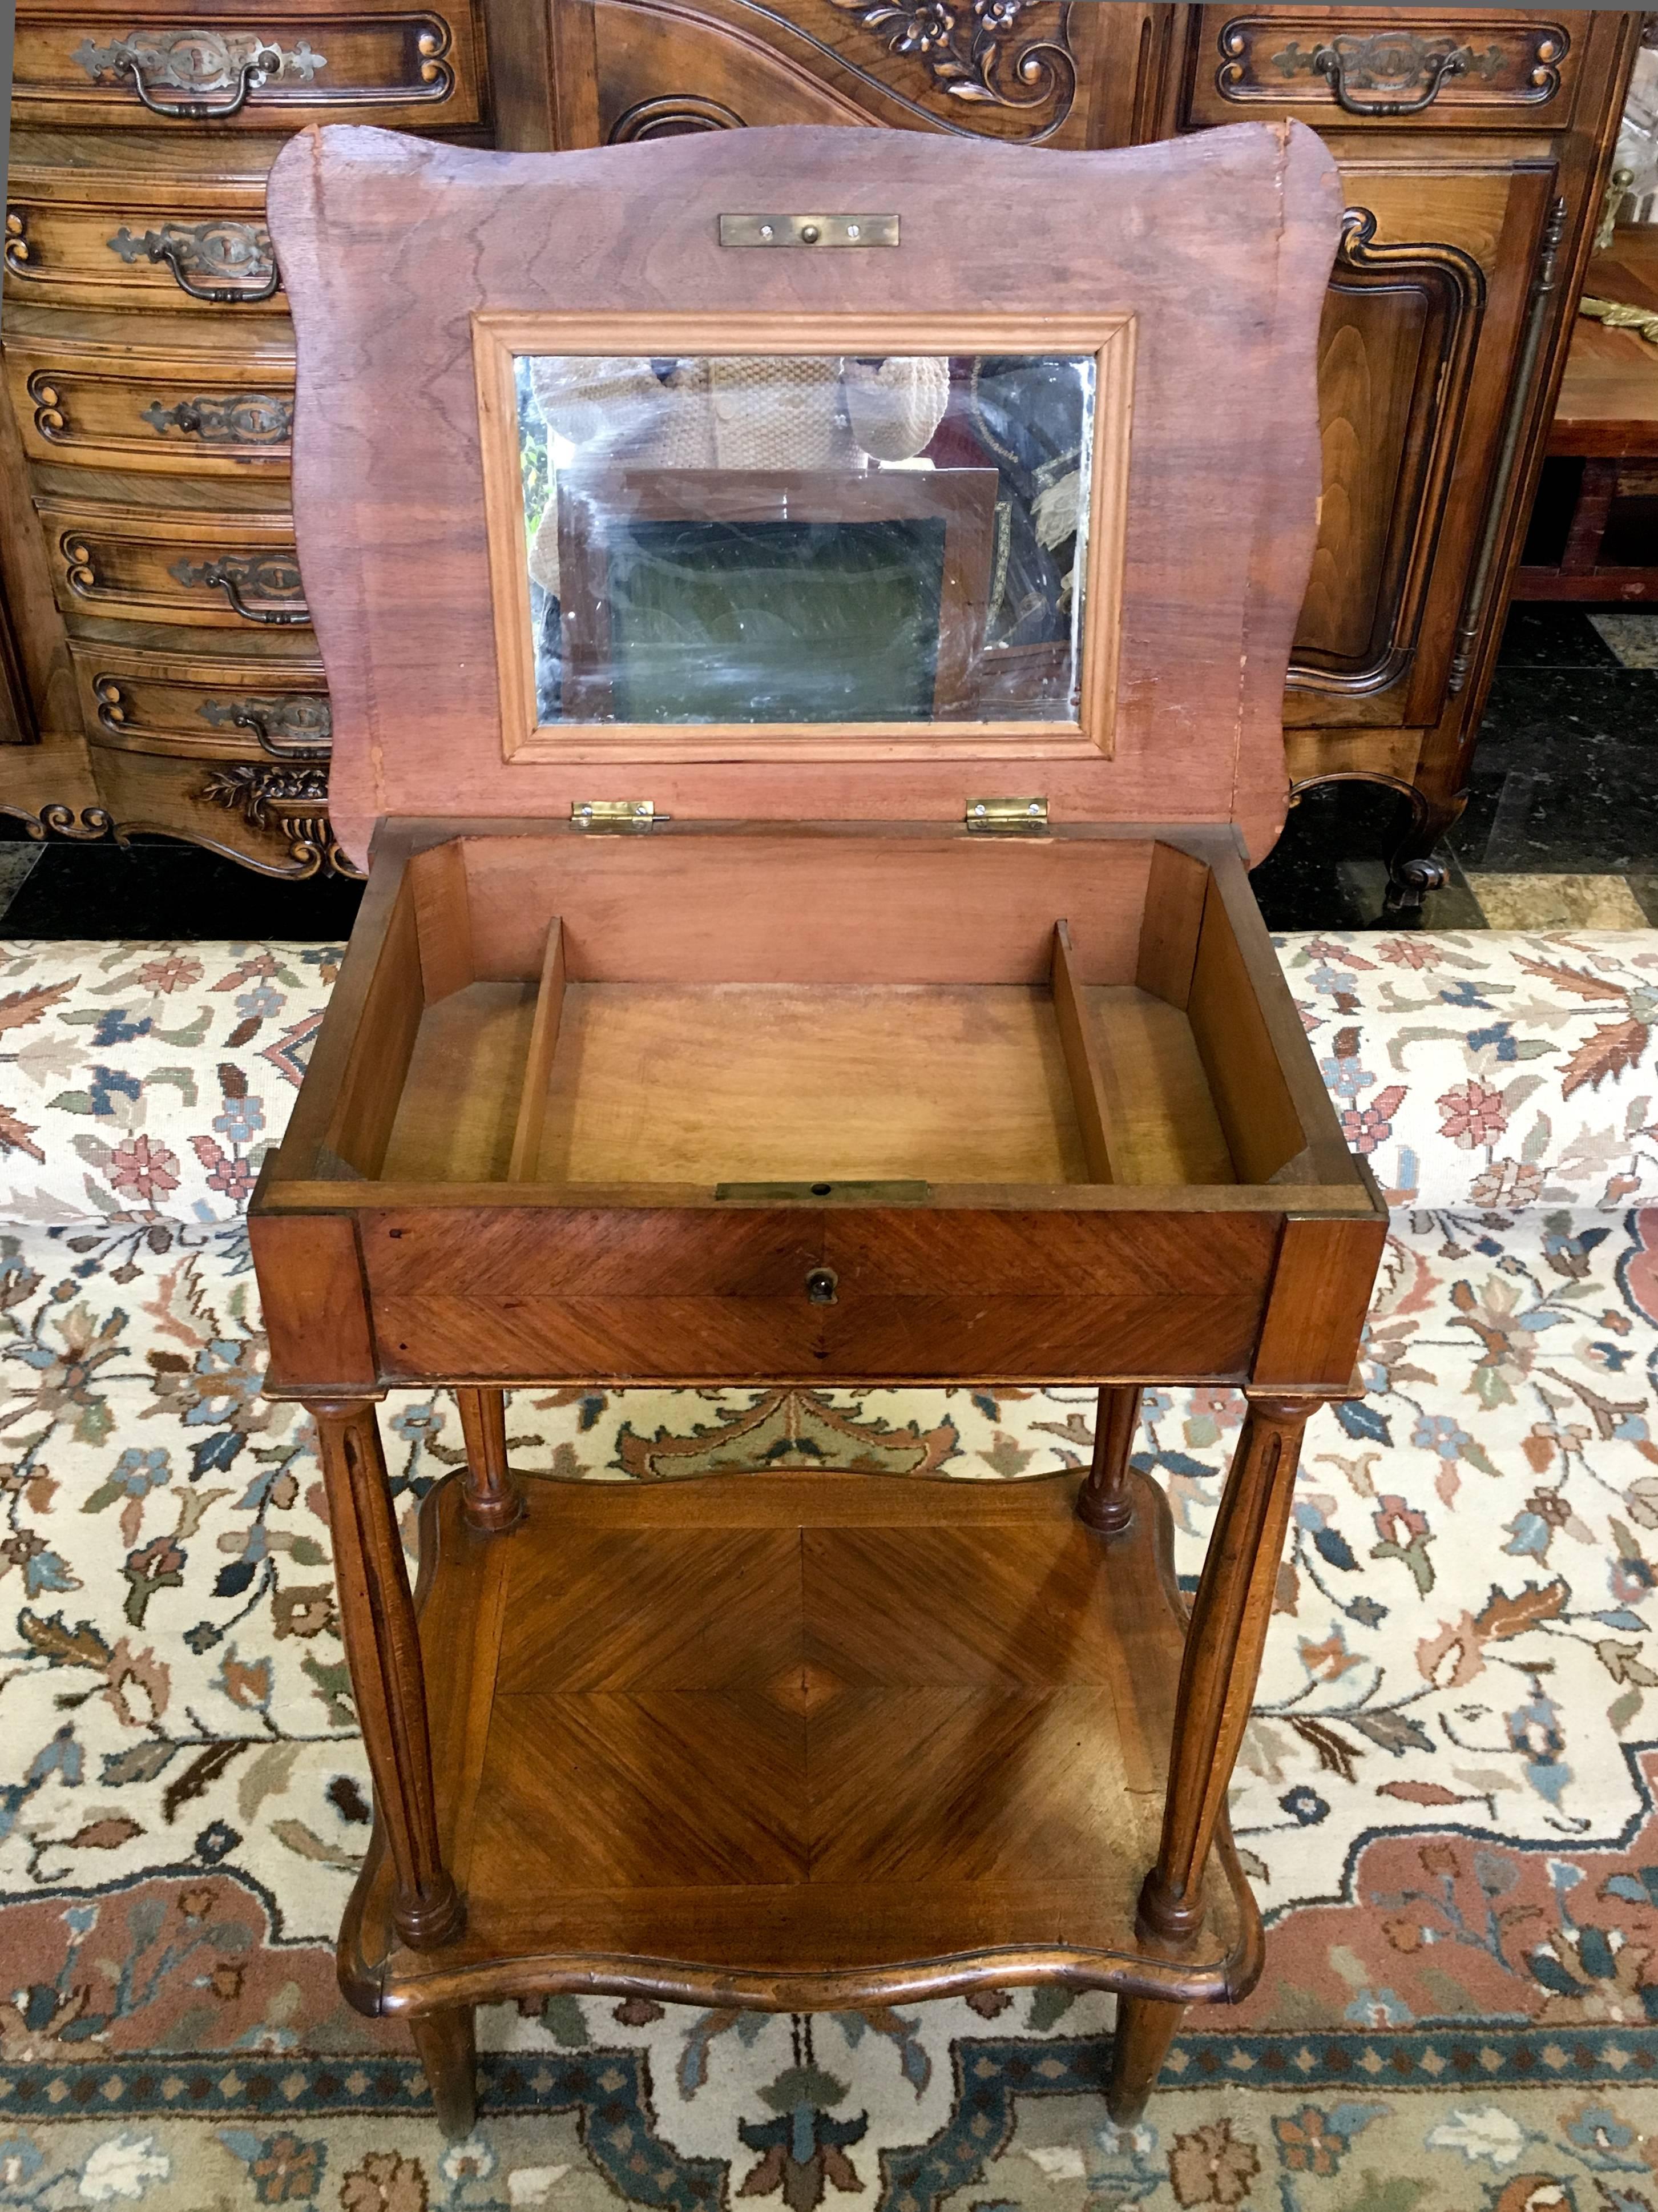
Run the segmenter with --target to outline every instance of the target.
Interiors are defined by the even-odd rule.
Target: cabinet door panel
[[[1320,398],[1325,471],[1319,542],[1295,648],[1296,682],[1355,696],[1386,690],[1406,670],[1417,644],[1423,599],[1467,392],[1486,289],[1478,263],[1458,248],[1423,244],[1376,245],[1370,210],[1350,209],[1321,331]]]
[[[758,40],[714,21],[688,21],[675,10],[598,1],[593,11],[601,137],[608,144],[724,128],[799,124],[859,124],[869,119],[853,102],[786,61]]]
[[[1351,215],[1321,332],[1320,389],[1325,473],[1318,544],[1291,668],[1284,713],[1290,724],[1390,726],[1432,724],[1445,707],[1461,604],[1496,460],[1553,171],[1547,162],[1483,166],[1469,157],[1441,173],[1413,173],[1402,164],[1349,160],[1342,172]]]

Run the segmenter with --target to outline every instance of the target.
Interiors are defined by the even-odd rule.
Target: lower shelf
[[[985,1483],[808,1474],[647,1485],[527,1480],[528,1516],[512,1534],[485,1538],[465,1527],[454,1478],[431,1493],[423,1510],[421,1616],[443,1854],[468,1902],[465,1932],[438,1951],[410,1953],[393,1933],[392,1869],[377,1838],[341,1934],[342,1981],[361,2009],[401,2012],[562,1989],[804,2011],[1050,1980],[1206,2002],[1242,1996],[1260,1972],[1260,1923],[1228,1838],[1211,1861],[1204,1931],[1186,1954],[1142,1944],[1133,1929],[1137,1890],[1157,1851],[1183,1636],[1165,1503],[1156,1486],[1138,1475],[1133,1527],[1108,1547],[1073,1517],[1078,1478]]]

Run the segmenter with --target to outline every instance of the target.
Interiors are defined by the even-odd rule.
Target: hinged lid
[[[495,155],[343,125],[299,134],[271,171],[270,216],[299,337],[294,500],[301,557],[333,701],[331,810],[342,845],[360,857],[379,815],[568,818],[573,807],[640,803],[678,817],[963,820],[964,792],[1044,793],[1054,820],[1236,821],[1256,854],[1277,834],[1285,803],[1281,687],[1311,557],[1319,476],[1315,344],[1340,209],[1330,156],[1303,125],[1245,125],[1121,153],[1061,154],[919,133],[809,128],[734,131],[552,155]],[[778,209],[795,242],[780,252],[722,242],[722,216]],[[823,250],[878,220],[883,251]]]
[[[970,799],[966,805],[963,819],[967,829],[975,832],[1045,835],[1048,825],[1048,801],[1045,796],[1025,797],[988,797]]]
[[[569,817],[574,827],[592,831],[622,830],[646,830],[665,817],[657,815],[653,802],[647,799],[582,800],[572,802]]]

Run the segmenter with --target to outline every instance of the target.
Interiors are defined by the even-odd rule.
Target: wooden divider
[[[1089,1011],[1076,975],[1076,962],[1067,921],[1060,920],[1054,927],[1050,978],[1052,997],[1084,1152],[1092,1181],[1106,1184],[1114,1181],[1108,1129],[1108,1108]]]
[[[1140,987],[1182,1011],[1187,1007],[1210,877],[1207,863],[1176,848],[1160,842],[1154,846],[1148,877],[1135,981]]]
[[[509,1182],[529,1182],[536,1179],[548,1101],[551,1069],[558,1036],[566,978],[562,921],[555,915],[549,927],[529,1046],[524,1073],[508,1172]]]

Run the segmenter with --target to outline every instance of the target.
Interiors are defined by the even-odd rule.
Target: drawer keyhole
[[[834,1270],[820,1267],[811,1270],[806,1279],[806,1293],[810,1303],[823,1305],[836,1303],[838,1279]]]

